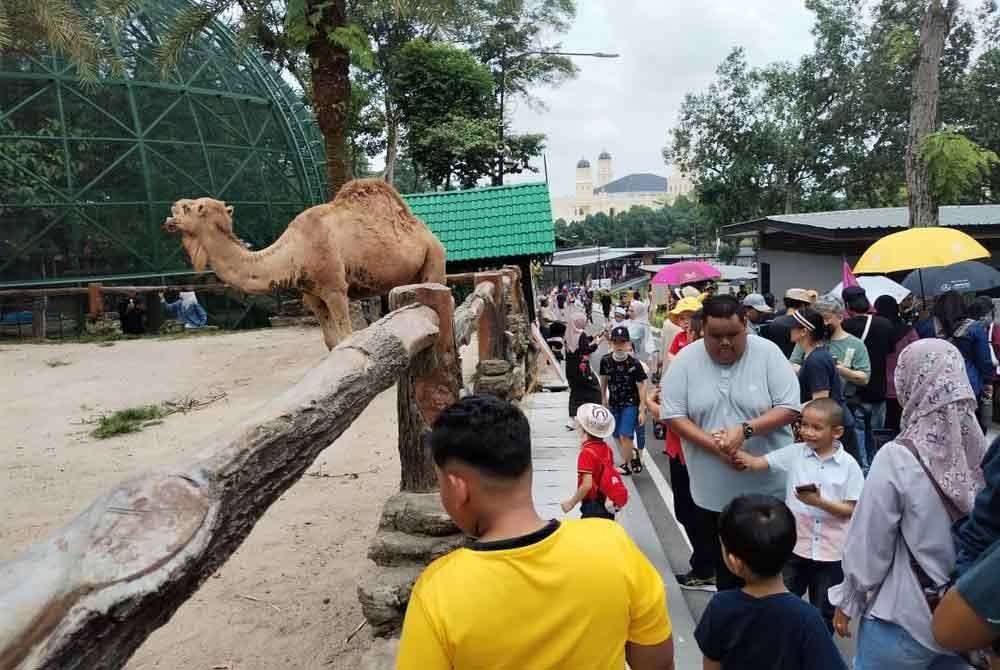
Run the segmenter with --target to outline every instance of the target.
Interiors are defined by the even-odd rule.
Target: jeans
[[[940,654],[919,644],[905,629],[893,623],[872,618],[865,618],[861,622],[854,665],[854,670],[967,670],[971,667],[959,656],[951,654]]]
[[[828,598],[827,592],[832,587],[842,583],[844,576],[840,561],[818,561],[801,557],[793,554],[785,566],[783,573],[786,588],[795,595],[801,597],[808,591],[809,595],[809,600],[820,612],[828,629],[832,635],[834,608]]]
[[[886,408],[885,400],[876,403],[863,402],[852,408],[855,419],[855,432],[860,465],[865,473],[869,471],[871,461],[870,430],[883,428],[885,424]]]
[[[716,578],[716,586],[719,591],[742,588],[745,584],[742,579],[730,572],[723,559],[718,532],[718,528],[720,513],[704,509],[695,504],[695,523],[701,543],[705,545],[705,551],[710,551]],[[694,545],[695,540],[691,538]]]

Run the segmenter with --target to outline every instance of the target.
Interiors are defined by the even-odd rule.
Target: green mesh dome
[[[46,55],[0,54],[0,284],[72,277],[157,276],[190,269],[178,239],[160,230],[171,203],[180,197],[213,196],[234,205],[237,232],[255,248],[270,244],[300,210],[325,199],[322,140],[311,116],[293,90],[252,50],[239,48],[233,35],[218,23],[205,31],[166,79],[159,77],[154,53],[168,19],[183,0],[155,0],[127,27],[119,49],[127,68],[121,79],[107,72],[98,87],[81,86],[67,63]]]

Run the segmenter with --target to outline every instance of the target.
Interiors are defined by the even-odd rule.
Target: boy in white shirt
[[[827,597],[827,590],[843,581],[841,559],[851,516],[862,491],[864,480],[860,466],[843,448],[839,440],[843,433],[843,411],[838,402],[829,397],[810,401],[803,409],[800,430],[803,442],[790,445],[762,457],[739,451],[733,459],[750,470],[766,470],[770,468],[786,472],[786,503],[796,519],[797,541],[793,554],[783,572],[788,590],[800,597],[808,590],[810,602],[819,609],[831,633],[834,610]]]

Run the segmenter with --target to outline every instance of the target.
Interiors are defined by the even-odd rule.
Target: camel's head
[[[218,200],[204,197],[196,199],[182,199],[174,203],[171,208],[171,216],[166,219],[163,226],[168,233],[182,233],[182,242],[196,271],[203,271],[209,262],[208,253],[205,247],[208,235],[219,231],[234,239],[232,218],[233,208]]]

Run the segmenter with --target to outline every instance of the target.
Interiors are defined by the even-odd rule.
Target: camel
[[[386,295],[393,287],[416,283],[445,283],[445,249],[432,232],[410,210],[407,204],[393,188],[380,179],[360,179],[345,184],[332,202],[315,206],[300,213],[274,243],[261,251],[249,251],[233,231],[233,208],[211,197],[177,200],[163,226],[168,232],[181,234],[181,241],[195,270],[201,272],[210,264],[217,276],[226,283],[250,294],[292,289],[302,291],[303,303],[315,314],[322,329],[325,343],[330,350],[352,332],[348,300]]]

